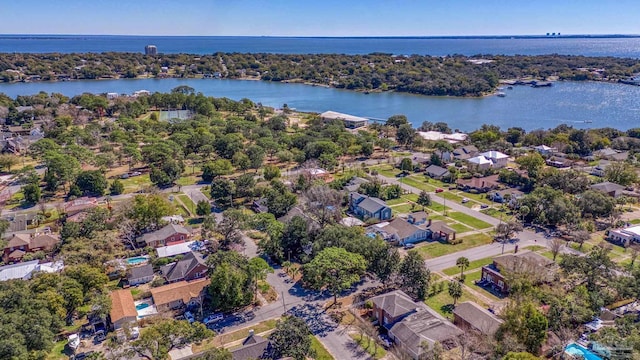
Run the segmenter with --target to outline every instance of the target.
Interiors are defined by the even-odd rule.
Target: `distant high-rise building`
[[[157,55],[157,47],[154,45],[148,45],[146,46],[145,47],[145,54],[148,55]]]

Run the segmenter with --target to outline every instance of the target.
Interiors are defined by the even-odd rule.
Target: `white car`
[[[224,319],[224,315],[221,313],[218,313],[207,316],[202,322],[205,323],[203,324],[209,325],[222,320]]]
[[[467,198],[463,198],[461,202],[464,204],[465,203],[469,202],[469,199]]]

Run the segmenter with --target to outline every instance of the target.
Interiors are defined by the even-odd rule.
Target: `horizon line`
[[[65,33],[0,33],[0,37],[5,36],[30,36],[34,37],[71,36],[93,36],[116,37],[226,37],[249,38],[333,38],[337,39],[344,38],[387,38],[391,39],[430,38],[509,38],[513,37],[534,38],[544,38],[583,37],[598,37],[602,38],[611,37],[640,37],[640,34],[619,34],[613,33],[609,34],[601,33],[584,34],[556,33],[531,34],[497,34],[455,35],[344,35],[340,36],[324,35],[184,35],[154,34],[156,35],[142,34],[97,34]]]

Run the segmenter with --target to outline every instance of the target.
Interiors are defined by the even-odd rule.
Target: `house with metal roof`
[[[337,112],[333,111],[327,111],[320,114],[320,118],[325,122],[336,120],[341,120],[344,124],[346,128],[353,129],[365,126],[368,124],[369,119],[352,115]]]

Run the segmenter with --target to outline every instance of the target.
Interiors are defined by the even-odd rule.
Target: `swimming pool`
[[[584,359],[589,360],[602,360],[602,358],[583,347],[574,343],[569,345],[565,348],[565,352],[566,352],[571,355],[575,355],[582,356]]]
[[[126,259],[127,264],[132,265],[137,265],[148,261],[148,258],[144,256],[137,256],[139,257],[134,257]]]
[[[141,303],[135,306],[137,311],[139,311],[146,308],[150,306],[148,303]]]

